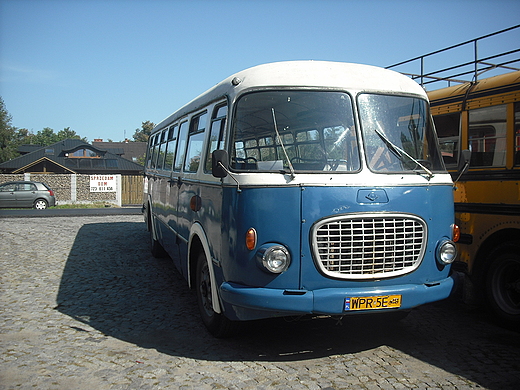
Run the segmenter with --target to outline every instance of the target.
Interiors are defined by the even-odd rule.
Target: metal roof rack
[[[424,88],[430,84],[441,82],[447,82],[449,87],[453,83],[477,82],[480,75],[491,70],[497,70],[501,72],[514,71],[520,70],[520,48],[511,47],[511,48],[497,52],[490,53],[484,57],[479,57],[479,44],[491,41],[491,37],[498,37],[503,44],[507,34],[520,33],[520,24],[512,27],[489,34],[464,42],[417,57],[388,66],[385,68],[395,70],[409,76],[420,83]],[[467,50],[468,47],[472,49],[473,55],[473,59],[456,65],[433,71],[425,72],[425,67],[426,59],[430,59],[433,56],[445,53],[452,54],[455,49]],[[420,73],[414,73],[402,71],[395,68],[400,68],[414,66],[418,61],[420,64]],[[511,40],[513,46],[517,46],[520,41],[520,37],[514,36],[517,38]],[[494,45],[497,47],[503,47],[503,45]]]

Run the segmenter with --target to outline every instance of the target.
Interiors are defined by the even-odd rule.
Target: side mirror
[[[471,158],[471,151],[466,149],[462,151],[458,166],[458,170],[461,174],[465,172],[469,167]]]
[[[214,150],[212,153],[212,172],[213,176],[218,178],[222,178],[226,177],[228,173],[227,173],[229,165],[229,157],[227,151],[223,150]]]

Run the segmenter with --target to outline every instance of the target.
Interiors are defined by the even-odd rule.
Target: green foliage
[[[30,144],[34,145],[47,146],[66,139],[80,139],[88,143],[87,138],[82,138],[73,130],[68,127],[55,133],[53,129],[47,127],[39,131],[35,134],[24,128],[19,129],[11,125],[12,118],[9,114],[3,100],[0,96],[0,163],[10,160],[19,156],[17,151],[19,147],[25,144]]]
[[[11,159],[15,156],[16,152],[16,148],[12,144],[12,140],[17,137],[16,130],[11,124],[12,119],[7,110],[3,100],[0,96],[0,163]]]
[[[21,146],[26,144],[39,145],[43,147],[53,144],[66,139],[79,139],[85,142],[89,142],[86,137],[82,137],[69,127],[67,127],[55,133],[52,128],[46,127],[35,134],[24,128],[17,128],[12,125],[12,118],[9,114],[3,100],[0,96],[0,163],[10,160],[19,156],[18,149]],[[154,122],[144,121],[140,129],[136,129],[133,137],[135,142],[147,142],[150,134],[155,126]]]
[[[86,138],[81,138],[75,131],[70,129],[70,127],[65,128],[57,133],[55,133],[53,129],[47,127],[34,134],[33,134],[28,137],[31,144],[43,146],[47,146],[58,142],[67,139],[80,139],[87,142]]]
[[[133,138],[135,142],[147,142],[150,135],[155,125],[154,123],[149,121],[144,121],[146,122],[142,122],[142,126],[141,129],[136,129]]]

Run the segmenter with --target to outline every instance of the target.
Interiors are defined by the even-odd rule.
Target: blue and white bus
[[[146,162],[143,212],[150,234],[153,255],[168,254],[196,293],[202,320],[210,332],[216,336],[228,335],[237,321],[281,316],[318,315],[341,316],[355,314],[392,311],[405,313],[416,306],[448,297],[455,285],[449,266],[456,256],[453,196],[453,183],[443,164],[425,92],[416,82],[396,72],[366,65],[315,61],[296,61],[260,65],[232,75],[178,110],[157,125],[150,136]]]

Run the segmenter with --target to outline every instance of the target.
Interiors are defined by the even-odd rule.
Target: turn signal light
[[[452,236],[453,234],[453,239],[452,237],[453,242],[458,242],[460,238],[460,229],[458,225],[454,224],[453,226],[452,224],[453,231]]]
[[[255,229],[253,228],[251,228],[247,231],[245,240],[247,249],[249,250],[253,250],[256,246],[257,242],[257,234]]]
[[[190,199],[190,209],[196,212],[200,210],[202,205],[202,200],[197,194]]]

